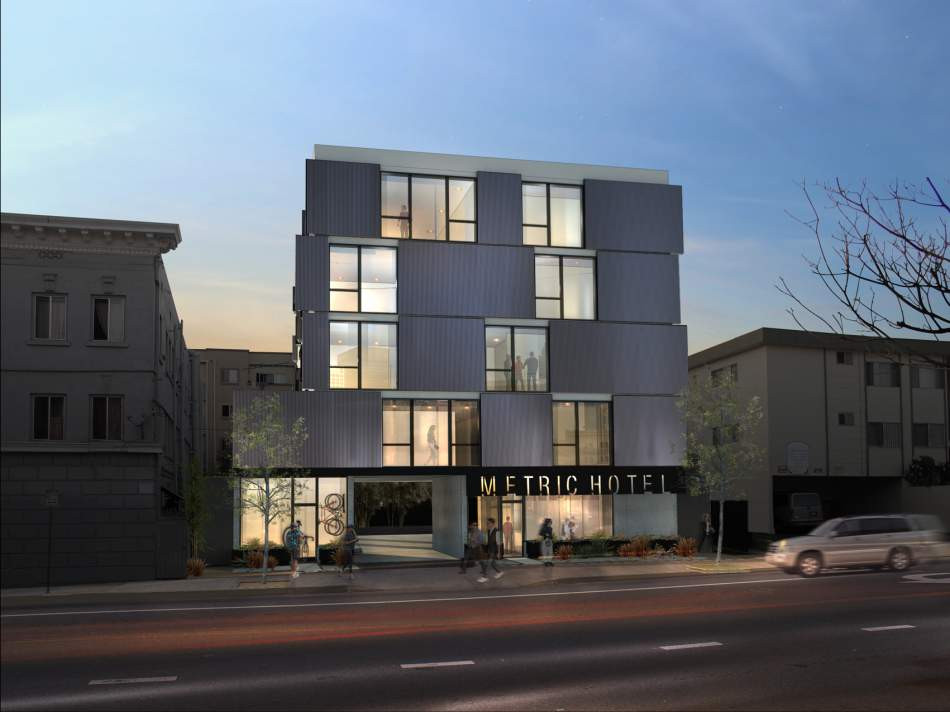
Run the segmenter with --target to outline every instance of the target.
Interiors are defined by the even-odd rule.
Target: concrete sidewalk
[[[374,568],[361,569],[357,566],[353,577],[339,575],[336,569],[325,567],[321,570],[314,564],[301,564],[299,578],[291,580],[288,567],[279,567],[262,582],[260,572],[236,571],[228,567],[208,568],[203,576],[184,579],[64,586],[53,586],[47,597],[44,587],[2,589],[0,596],[2,603],[14,605],[22,599],[40,597],[47,600],[72,596],[155,594],[181,594],[218,591],[295,590],[311,593],[368,592],[453,592],[492,589],[513,589],[530,586],[561,585],[572,583],[619,580],[647,576],[775,571],[761,556],[724,556],[721,564],[716,565],[714,558],[700,556],[690,559],[644,559],[612,557],[559,561],[552,567],[543,566],[539,561],[525,558],[505,559],[499,563],[505,576],[496,579],[490,568],[488,583],[478,584],[479,566],[470,567],[462,576],[457,565],[449,566]]]

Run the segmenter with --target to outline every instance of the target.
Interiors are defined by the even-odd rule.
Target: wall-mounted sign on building
[[[789,473],[795,475],[803,475],[808,473],[809,469],[809,447],[806,443],[800,442],[789,442],[786,447],[786,465]]]
[[[582,471],[562,473],[467,474],[467,492],[469,497],[486,496],[533,496],[637,494],[682,492],[680,468],[671,467],[648,472],[634,472],[618,471],[607,473],[586,473]]]

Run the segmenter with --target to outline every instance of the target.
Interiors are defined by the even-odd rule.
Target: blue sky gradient
[[[950,43],[950,2],[812,1],[798,2],[547,2],[527,0],[455,2],[136,2],[54,3],[2,2],[0,66],[0,203],[3,211],[179,222],[185,240],[165,261],[190,346],[289,350],[293,326],[290,297],[293,280],[293,243],[303,206],[304,160],[319,143],[669,169],[672,183],[684,185],[686,253],[681,263],[682,297],[691,353],[763,325],[796,328],[774,283],[783,275],[819,306],[828,302],[808,274],[800,255],[814,251],[811,236],[786,213],[805,214],[800,184],[840,178],[883,186],[896,179],[946,178],[950,155]]]

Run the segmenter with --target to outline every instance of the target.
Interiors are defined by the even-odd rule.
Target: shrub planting
[[[203,559],[194,557],[187,560],[186,565],[187,575],[197,577],[202,576],[206,567],[206,563]]]

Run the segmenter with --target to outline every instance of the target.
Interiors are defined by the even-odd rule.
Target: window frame
[[[901,364],[888,361],[865,361],[865,385],[868,387],[893,388],[902,388]],[[877,372],[879,366],[888,366],[892,382],[885,384],[877,383]]]
[[[845,411],[838,413],[838,425],[842,427],[852,427],[856,424],[854,412]]]
[[[334,248],[356,249],[357,261],[357,268],[356,289],[336,289],[332,287],[332,273],[328,278],[329,291],[329,298],[328,305],[332,305],[333,292],[349,294],[355,293],[357,297],[357,311],[329,309],[335,313],[348,314],[366,313],[373,314],[398,314],[398,279],[399,261],[397,248],[384,245],[366,245],[330,244],[328,259]],[[363,308],[362,289],[362,261],[364,248],[375,250],[383,249],[392,251],[395,257],[395,272],[396,308],[390,312],[364,312]],[[389,239],[411,239],[409,238],[385,238]]]
[[[221,404],[221,413],[220,418],[232,418],[232,410],[233,406],[229,404]]]
[[[221,367],[221,385],[229,385],[233,386],[240,385],[240,368]],[[237,374],[235,381],[231,381],[227,380],[226,374],[232,371]]]
[[[931,449],[944,449],[946,446],[946,425],[943,423],[912,423],[912,447],[916,448]],[[926,442],[922,443],[919,434],[922,428],[926,435]],[[931,437],[934,432],[941,434],[937,438]]]
[[[428,469],[429,465],[415,465],[415,436],[414,417],[416,402],[443,401],[447,402],[448,438],[449,462],[448,467],[481,467],[481,447],[482,443],[481,434],[482,430],[481,425],[480,400],[465,398],[456,399],[450,398],[383,398],[381,408],[381,419],[387,403],[409,403],[408,424],[409,442],[386,442],[385,437],[381,437],[381,456],[384,463],[385,447],[409,447],[409,465],[381,465],[385,468],[396,467],[416,467]],[[452,422],[453,406],[458,403],[474,404],[478,420],[478,443],[455,443],[455,433]],[[477,465],[456,465],[455,448],[458,446],[476,448],[479,456]],[[385,430],[381,426],[381,433]]]
[[[55,292],[32,292],[32,303],[30,337],[32,341],[38,341],[61,344],[68,342],[68,294]],[[63,338],[52,338],[52,305],[54,297],[61,297],[63,300]],[[47,311],[49,331],[50,336],[44,337],[37,336],[36,332],[38,309],[37,301],[42,298],[47,299]]]
[[[124,417],[125,413],[124,398],[122,395],[109,394],[90,394],[90,439],[99,442],[124,442]],[[106,399],[106,421],[105,425],[106,437],[96,437],[95,432],[95,403],[96,399]],[[112,398],[119,400],[119,421],[120,437],[117,439],[109,437],[110,428],[109,411],[110,413],[109,402]]]
[[[328,323],[328,335],[333,323],[357,324],[357,366],[333,366],[330,362],[330,350],[332,343],[329,338],[327,344],[328,366],[328,386],[329,384],[329,377],[333,369],[357,370],[357,386],[353,388],[344,387],[334,388],[331,384],[328,390],[335,391],[380,390],[394,390],[398,389],[399,372],[398,363],[399,325],[397,321],[350,320],[345,319],[330,319]],[[396,382],[390,386],[383,388],[363,388],[363,363],[362,346],[364,325],[377,325],[394,326],[396,330]]]
[[[586,222],[584,218],[585,192],[583,184],[579,185],[565,183],[537,181],[521,181],[522,189],[522,214],[524,201],[524,185],[545,186],[545,200],[546,224],[525,223],[523,214],[522,217],[522,245],[534,247],[551,247],[569,249],[584,249],[586,244]],[[580,207],[581,221],[581,244],[577,246],[552,245],[551,238],[551,186],[579,189],[581,203]],[[524,227],[537,228],[546,228],[546,242],[543,246],[524,242]]]
[[[383,236],[384,239],[390,239],[409,240],[414,239],[435,242],[453,242],[461,244],[478,244],[478,227],[477,223],[478,209],[478,182],[477,177],[468,176],[415,173],[396,171],[380,171],[379,191],[380,199],[380,227],[382,236],[382,220],[407,220],[408,226],[408,233],[406,237]],[[441,240],[437,238],[430,240],[423,238],[418,238],[413,235],[413,215],[412,186],[414,177],[430,179],[441,179],[443,183],[443,194],[445,202],[445,238]],[[471,181],[475,187],[474,202],[475,219],[471,220],[451,219],[449,207],[449,184],[451,180]],[[399,176],[407,178],[407,206],[408,216],[396,215],[387,215],[382,212],[382,188],[384,176]],[[451,240],[451,223],[473,225],[475,238],[471,241]]]
[[[127,308],[128,301],[126,295],[114,294],[91,294],[92,303],[90,329],[90,341],[97,344],[125,344],[127,341],[128,322],[127,317],[128,313]],[[120,298],[123,302],[123,339],[117,340],[112,338],[111,330],[112,322],[111,318],[112,308],[112,301]],[[97,300],[107,300],[108,306],[106,322],[107,334],[105,339],[97,339],[95,336],[96,320],[95,307]],[[174,348],[174,344],[170,344],[170,349]]]
[[[484,328],[485,338],[485,349],[488,345],[488,329],[508,329],[510,350],[509,355],[513,366],[509,369],[499,368],[489,368],[486,362],[485,371],[485,392],[500,393],[506,392],[511,393],[551,393],[549,359],[550,354],[549,343],[549,326],[525,326],[490,324],[485,324]],[[515,345],[515,333],[517,329],[524,329],[543,330],[545,337],[545,372],[547,381],[545,390],[517,390],[514,373]],[[509,388],[503,391],[488,389],[488,373],[503,373],[507,370],[509,375],[508,380]]]
[[[836,363],[839,365],[853,365],[854,361],[854,351],[836,351]]]
[[[910,365],[910,387],[915,388],[929,390],[944,390],[944,381],[945,377],[943,372],[938,369],[930,367],[917,365]],[[934,372],[940,375],[934,378],[934,385],[921,385],[920,378],[921,370]]]
[[[553,464],[557,467],[584,467],[613,466],[614,462],[613,411],[613,401],[566,400],[560,399],[556,400],[552,399],[552,463],[556,463],[557,459],[555,455],[558,447],[574,447],[574,463],[571,465]],[[593,404],[600,405],[606,403],[608,408],[608,421],[609,433],[608,463],[599,465],[580,464],[580,453],[579,404]],[[554,409],[564,403],[569,403],[573,405],[574,419],[574,443],[560,443],[555,440]]]
[[[66,395],[59,393],[30,393],[31,415],[31,440],[45,442],[49,441],[58,442],[66,441]],[[62,438],[50,438],[50,430],[51,408],[48,401],[53,398],[58,398],[62,399]],[[47,399],[47,410],[46,427],[47,437],[44,438],[36,436],[36,403],[39,398]]]
[[[901,424],[897,422],[872,421],[867,423],[866,428],[866,436],[867,446],[893,450],[902,448],[903,444],[901,428]],[[887,436],[889,427],[897,432],[897,443],[894,445],[888,445],[888,440]],[[871,433],[873,427],[875,429],[880,428],[880,443],[876,442],[872,442]],[[876,436],[873,440],[877,441]]]
[[[599,305],[597,295],[598,276],[597,271],[597,256],[579,255],[581,256],[541,253],[535,252],[535,269],[534,273],[535,279],[535,319],[553,319],[564,320],[564,259],[589,260],[593,266],[593,315],[590,319],[571,317],[570,320],[587,321],[597,321]],[[538,297],[537,272],[537,257],[552,257],[558,259],[558,274],[559,298]],[[537,304],[538,300],[550,302],[555,301],[559,302],[559,317],[544,317],[538,316]]]

